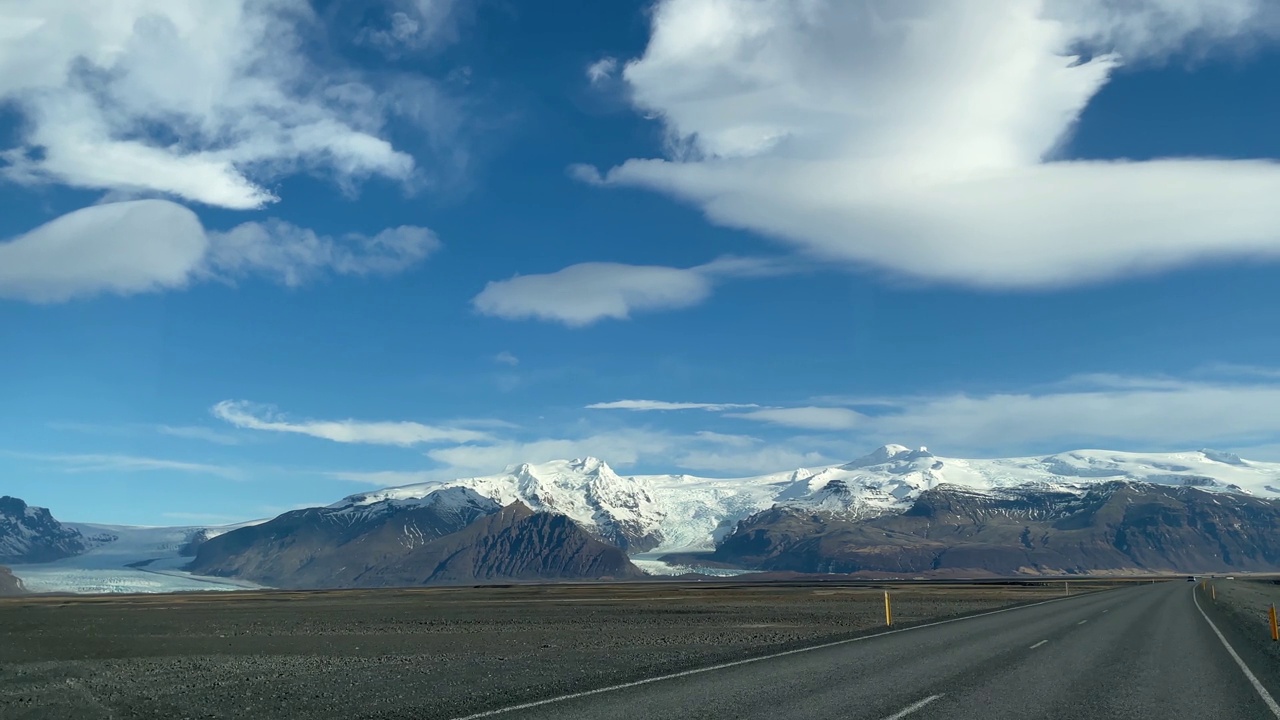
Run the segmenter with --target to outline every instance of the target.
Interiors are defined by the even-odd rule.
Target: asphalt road
[[[1273,710],[1194,603],[1191,582],[1170,582],[1131,587],[876,636],[826,647],[668,677],[471,717],[574,720],[625,718],[721,719],[776,718],[901,720],[1031,718],[1229,718],[1239,720],[1280,718],[1280,709]],[[1219,617],[1214,622],[1265,690],[1278,697],[1276,667],[1248,654]],[[1213,619],[1212,601],[1199,601]]]

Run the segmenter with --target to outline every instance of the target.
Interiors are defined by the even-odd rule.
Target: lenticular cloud
[[[997,1],[984,3],[808,0],[662,0],[653,15],[650,45],[622,73],[636,108],[661,120],[671,141],[667,159],[633,159],[604,173],[599,182],[651,188],[699,206],[712,222],[762,233],[818,257],[922,279],[989,288],[1053,287],[1167,269],[1202,259],[1280,256],[1280,166],[1273,162],[1177,158],[1146,162],[1059,161],[1061,148],[1083,109],[1119,66],[1175,53],[1194,43],[1208,49],[1245,40],[1268,42],[1277,37],[1277,11],[1257,0]]]

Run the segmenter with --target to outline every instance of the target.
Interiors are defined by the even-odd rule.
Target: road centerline
[[[943,697],[943,694],[935,694],[910,705],[898,712],[883,719],[886,720],[899,720],[923,708],[933,702]]]
[[[1040,647],[1046,644],[1049,641],[1047,640],[1042,640],[1029,647],[1029,649],[1035,649]]]

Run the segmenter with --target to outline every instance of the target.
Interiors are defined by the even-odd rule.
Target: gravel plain
[[[0,719],[49,718],[451,718],[522,702],[880,630],[884,624],[883,591],[887,586],[893,597],[895,624],[905,625],[1063,595],[1063,584],[990,586],[913,584],[672,582],[660,583],[293,592],[269,591],[177,595],[13,598],[0,601]],[[1077,581],[1072,593],[1101,588],[1101,584]]]
[[[1236,579],[1228,580],[1223,577],[1213,578],[1206,580],[1206,587],[1212,587],[1212,592],[1200,591],[1199,595],[1202,605],[1210,616],[1216,620],[1220,618],[1226,621],[1225,626],[1221,628],[1241,653],[1248,650],[1251,655],[1268,658],[1272,663],[1280,662],[1280,642],[1272,641],[1268,610],[1273,603],[1280,610],[1280,579],[1241,576]]]

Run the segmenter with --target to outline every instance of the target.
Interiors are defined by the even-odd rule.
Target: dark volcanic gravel
[[[79,598],[17,598],[0,601],[0,718],[449,718],[541,698],[873,631],[883,626],[883,590],[864,586],[785,584],[674,583],[670,584],[521,586],[516,587],[247,593]],[[917,587],[894,589],[895,622],[906,624],[1059,595],[1063,587]]]
[[[1243,576],[1238,579],[1228,580],[1220,577],[1207,581],[1215,589],[1212,594],[1200,592],[1201,604],[1212,617],[1221,617],[1233,625],[1235,632],[1229,639],[1234,643],[1250,646],[1251,650],[1274,661],[1280,661],[1280,643],[1271,640],[1268,610],[1273,603],[1280,610],[1280,580],[1268,579],[1249,579]]]

